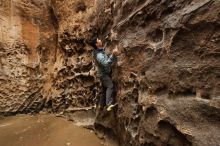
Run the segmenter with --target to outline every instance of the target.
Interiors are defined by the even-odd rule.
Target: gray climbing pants
[[[106,106],[105,105],[109,106],[109,105],[113,104],[113,98],[115,90],[114,87],[111,77],[108,75],[104,75],[101,77],[100,78],[102,85],[102,96],[100,97],[99,104],[102,107]]]

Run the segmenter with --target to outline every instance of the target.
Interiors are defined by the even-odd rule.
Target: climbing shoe
[[[107,107],[107,111],[111,111],[117,104],[116,102],[116,104],[112,104]]]

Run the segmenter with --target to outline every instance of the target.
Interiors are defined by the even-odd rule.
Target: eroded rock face
[[[69,1],[57,0],[53,2],[55,14],[59,23],[59,42],[60,48],[62,55],[62,64],[58,63],[61,61],[57,61],[58,64],[56,68],[58,72],[53,82],[56,90],[58,94],[52,97],[53,103],[53,108],[61,108],[58,106],[66,106],[69,110],[76,107],[86,107],[93,106],[95,102],[96,93],[98,92],[97,88],[98,82],[95,76],[95,71],[91,55],[91,48],[85,43],[91,33],[90,20],[93,14],[95,5],[93,1]],[[57,107],[54,106],[57,104]]]
[[[98,83],[94,75],[94,70],[91,57],[91,49],[86,45],[85,40],[91,32],[90,23],[88,23],[94,8],[93,2],[87,1],[50,1],[26,0],[16,1],[1,1],[1,42],[1,87],[0,112],[5,113],[32,112],[38,111],[45,107],[55,112],[59,112],[69,108],[68,111],[74,110],[75,107],[81,108],[94,105],[97,90],[96,87]]]
[[[48,1],[32,1],[24,0],[20,1],[18,0],[12,1],[2,0],[0,9],[1,13],[0,17],[1,35],[1,44],[0,48],[1,54],[1,71],[0,112],[12,113],[33,111],[41,109],[44,102],[50,93],[51,84],[53,73],[53,68],[58,49],[56,27],[54,24],[53,13],[50,9]]]
[[[0,1],[0,21],[1,31],[0,58],[1,70],[0,79],[1,83],[0,96],[0,112],[9,113],[38,111],[45,107],[49,110],[66,113],[71,117],[78,115],[86,117],[84,111],[91,109],[99,95],[99,83],[96,77],[91,55],[91,48],[86,43],[91,36],[96,35],[103,39],[109,36],[104,42],[109,42],[107,52],[116,47],[123,53],[118,57],[118,62],[113,68],[113,77],[117,87],[117,96],[118,108],[112,113],[101,112],[96,120],[96,126],[105,127],[119,137],[121,145],[130,146],[161,145],[183,146],[192,145],[207,146],[211,145],[216,146],[220,144],[220,68],[219,58],[220,46],[220,2],[216,0],[181,0],[177,1],[167,0],[114,0],[108,1],[98,0],[94,1],[88,0],[78,0],[74,1],[64,0],[39,1],[35,0],[21,0],[7,1]]]
[[[123,52],[119,59],[118,65],[114,71],[114,78],[117,83],[118,91],[117,100],[118,104],[118,108],[116,112],[117,128],[113,127],[120,138],[122,145],[146,145],[176,145],[180,146],[195,145],[219,145],[220,114],[220,82],[219,78],[220,72],[219,54],[220,48],[220,2],[216,0],[198,0],[187,1],[183,0],[177,1],[159,0],[133,1],[135,0],[120,1],[116,0],[105,4],[109,7],[105,11],[98,21],[97,25],[105,35],[111,31],[110,40],[112,40],[110,48],[118,47]],[[101,124],[99,119],[98,124],[105,126],[105,122]],[[106,22],[104,24],[99,22]]]

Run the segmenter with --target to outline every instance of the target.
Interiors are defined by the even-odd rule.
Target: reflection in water
[[[103,146],[103,142],[97,138],[93,131],[88,130],[74,125],[73,123],[61,118],[56,117],[49,115],[36,115],[38,116],[18,115],[20,116],[8,117],[0,120],[0,145],[3,146]]]

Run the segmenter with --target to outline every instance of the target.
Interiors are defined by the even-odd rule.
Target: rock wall
[[[1,56],[0,60],[1,64],[1,72],[0,76],[1,80],[0,95],[0,113],[10,113],[34,111],[41,109],[49,94],[51,94],[49,91],[52,79],[54,62],[56,60],[58,49],[56,26],[54,24],[53,13],[50,9],[48,1],[32,1],[24,0],[20,1],[18,0],[12,1],[4,0],[0,2],[0,12],[1,10],[0,19],[1,32],[0,43],[0,52]]]
[[[58,64],[56,68],[57,69],[57,73],[53,81],[54,85],[53,87],[58,91],[56,95],[52,97],[53,104],[53,108],[63,109],[68,107],[68,110],[74,109],[76,107],[90,107],[94,106],[96,93],[98,92],[97,88],[98,82],[95,76],[95,71],[91,56],[91,48],[86,44],[86,40],[88,40],[92,30],[90,20],[93,14],[95,6],[93,1],[81,1],[55,0],[52,2],[59,25],[59,37],[58,41],[62,55],[62,64],[59,64],[60,61],[57,61]],[[65,106],[62,108],[58,106]]]
[[[0,113],[34,112],[42,110],[65,113],[72,118],[76,116],[87,118],[87,114],[83,112],[92,109],[99,95],[99,83],[95,75],[95,71],[91,56],[91,49],[86,42],[94,35],[99,36],[104,42],[108,42],[107,47],[108,52],[117,47],[122,53],[118,58],[118,63],[113,66],[113,78],[116,84],[118,108],[111,113],[100,112],[96,120],[96,125],[100,126],[112,131],[120,140],[121,145],[141,146],[152,145],[161,146],[165,145],[180,146],[195,145],[202,146],[209,145],[216,146],[220,144],[220,99],[220,65],[219,61],[220,45],[220,2],[216,0],[181,0],[177,1],[171,0],[113,0],[109,1],[101,0],[78,0],[74,1],[66,0],[19,0],[8,1],[2,0],[0,4],[0,33],[0,70]]]
[[[0,46],[1,56],[0,60],[1,64],[1,70],[0,79],[1,83],[0,96],[0,113],[11,114],[21,112],[37,112],[45,108],[50,111],[59,112],[64,109],[73,110],[72,107],[86,107],[94,105],[97,90],[96,85],[98,83],[94,77],[94,70],[90,53],[91,49],[85,43],[86,35],[91,33],[89,20],[95,7],[92,1],[57,1],[19,0],[9,1],[5,0],[0,2],[0,9],[1,13],[0,18],[1,33]]]
[[[118,66],[114,66],[114,78],[117,84],[118,95],[116,99],[118,103],[118,108],[115,112],[116,118],[108,123],[104,122],[101,114],[96,123],[97,125],[101,125],[107,128],[111,128],[118,135],[122,145],[141,146],[153,145],[157,146],[168,145],[179,146],[198,145],[202,146],[215,145],[219,145],[220,113],[220,62],[219,54],[220,48],[220,2],[217,0],[182,0],[178,1],[170,0],[113,0],[105,3],[105,7],[101,16],[97,18],[97,27],[100,28],[100,36],[105,36],[109,34],[110,48],[118,47],[122,54],[119,58]],[[112,121],[117,124],[111,125]]]

